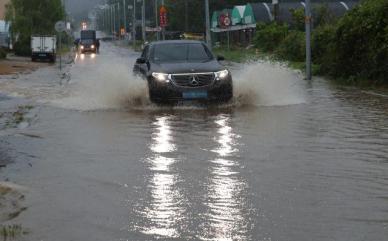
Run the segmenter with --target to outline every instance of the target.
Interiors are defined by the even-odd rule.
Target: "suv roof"
[[[175,44],[184,43],[195,43],[206,44],[202,41],[196,40],[164,40],[162,41],[157,41],[149,43],[148,45],[156,45],[172,43],[177,43]]]

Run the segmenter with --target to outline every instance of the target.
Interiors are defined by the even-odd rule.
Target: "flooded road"
[[[19,101],[33,103],[32,115],[28,127],[18,128],[0,135],[0,153],[6,153],[13,163],[0,170],[0,180],[12,182],[24,187],[26,210],[12,221],[28,230],[25,240],[258,240],[268,241],[386,240],[388,236],[388,94],[332,86],[322,79],[306,82],[299,74],[278,65],[264,62],[231,67],[234,80],[235,98],[230,104],[219,106],[202,106],[182,105],[174,107],[159,107],[149,103],[144,82],[131,76],[132,65],[138,54],[105,43],[101,48],[101,54],[77,56],[74,64],[68,67],[63,79],[51,68],[42,69],[17,80],[0,80],[0,91],[9,97],[0,99],[0,107]]]

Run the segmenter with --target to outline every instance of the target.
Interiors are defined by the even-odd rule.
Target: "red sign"
[[[162,5],[159,11],[160,17],[159,15],[160,19],[160,26],[162,27],[166,27],[167,25],[167,9],[163,6]]]
[[[224,14],[221,14],[219,18],[219,22],[220,26],[226,28],[224,27],[229,27],[231,23],[231,20],[228,13]]]

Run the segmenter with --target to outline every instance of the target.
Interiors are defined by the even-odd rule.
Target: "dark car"
[[[223,66],[218,62],[224,59],[220,56],[216,58],[204,43],[200,41],[178,40],[172,40],[170,41],[162,41],[150,43],[144,47],[141,57],[137,59],[133,69],[134,73],[142,76],[148,81],[149,95],[152,102],[167,102],[185,100],[197,100],[220,101],[224,102],[230,100],[233,96],[233,87],[231,73]]]
[[[94,40],[90,39],[84,39],[86,40],[81,39],[79,43],[79,51],[80,49],[81,53],[90,52],[96,53],[97,52],[97,48],[96,43]]]

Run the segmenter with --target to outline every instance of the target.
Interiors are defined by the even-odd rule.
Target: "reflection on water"
[[[206,204],[207,208],[206,219],[201,236],[205,240],[247,240],[246,219],[243,212],[245,208],[244,192],[246,189],[246,183],[241,179],[238,171],[239,163],[235,160],[233,155],[238,152],[237,145],[239,136],[233,133],[233,130],[229,123],[230,121],[230,116],[221,115],[215,122],[218,127],[218,137],[215,139],[219,146],[211,151],[217,154],[217,158],[211,161],[211,171],[210,175],[208,199]]]
[[[152,136],[153,142],[151,146],[151,150],[156,153],[164,153],[171,152],[175,150],[175,145],[172,141],[173,137],[171,135],[171,128],[169,125],[169,117],[159,117],[154,124],[155,126],[155,131],[156,131]]]
[[[151,197],[150,196],[150,201],[142,212],[147,221],[144,227],[140,227],[141,231],[146,234],[172,238],[180,236],[178,229],[179,225],[178,224],[184,210],[181,207],[182,196],[179,191],[175,186],[177,182],[178,178],[177,174],[172,170],[172,166],[177,160],[173,158],[165,156],[163,154],[167,155],[169,152],[173,152],[176,148],[171,134],[170,117],[163,116],[165,117],[157,117],[154,123],[154,132],[152,135],[152,141],[150,149],[154,155],[147,159],[150,166],[149,168],[152,172],[148,186]]]

